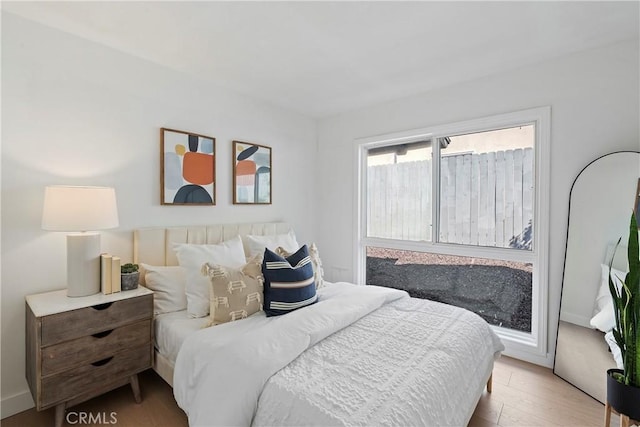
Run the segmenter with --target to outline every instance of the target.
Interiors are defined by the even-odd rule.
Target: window
[[[523,351],[539,357],[546,355],[547,237],[541,230],[548,230],[548,158],[549,108],[541,108],[379,138],[359,140],[360,202],[358,245],[358,282],[403,288],[413,296],[427,298],[460,306],[474,311],[490,323],[515,352]]]
[[[492,247],[531,250],[532,240],[533,202],[534,182],[533,178],[535,133],[533,124],[443,138],[440,151],[439,242]]]
[[[430,140],[384,146],[367,150],[367,236],[383,238],[424,241],[431,241],[432,202],[431,191],[431,163],[432,153]]]

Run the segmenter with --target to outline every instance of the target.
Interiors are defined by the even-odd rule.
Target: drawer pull
[[[113,332],[114,329],[110,330],[109,330],[101,332],[94,334],[91,335],[94,337],[100,339],[105,337],[109,335]]]
[[[96,305],[90,307],[94,309],[95,310],[104,310],[109,308],[112,304],[112,302],[109,302],[107,303],[100,304]]]
[[[90,364],[97,367],[105,365],[110,362],[113,358],[113,356],[100,360],[92,363]]]

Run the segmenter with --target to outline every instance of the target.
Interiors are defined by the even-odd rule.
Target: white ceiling
[[[583,50],[639,37],[639,2],[398,2],[9,2],[3,1],[1,9],[221,85],[231,89],[316,118],[395,99]]]

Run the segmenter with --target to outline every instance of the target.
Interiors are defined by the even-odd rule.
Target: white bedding
[[[204,328],[208,324],[209,317],[199,318],[193,318],[189,316],[186,310],[156,315],[154,319],[154,329],[155,347],[159,353],[174,364],[179,351],[185,339],[190,335]]]
[[[475,314],[458,308],[424,300],[411,299],[404,291],[378,287],[337,284],[319,290],[319,303],[283,316],[267,318],[263,314],[195,332],[185,339],[175,365],[174,394],[178,403],[188,415],[190,426],[219,425],[390,425],[464,425],[469,419],[492,367],[493,360],[504,348],[487,324]]]
[[[473,313],[452,306],[419,299],[405,298],[386,305],[314,346],[271,378],[263,390],[253,424],[263,426],[299,425],[301,420],[314,420],[308,424],[326,426],[344,425],[427,426],[464,426],[469,422],[480,395],[491,373],[496,352],[504,348],[485,322]]]

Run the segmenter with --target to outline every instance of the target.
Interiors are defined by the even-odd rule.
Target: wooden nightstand
[[[152,339],[153,293],[140,285],[137,289],[108,295],[98,294],[85,297],[69,298],[64,290],[26,296],[26,377],[38,411],[55,406],[55,426],[60,427],[64,421],[65,409],[130,382],[136,402],[141,402],[137,374],[151,367],[153,346]]]

